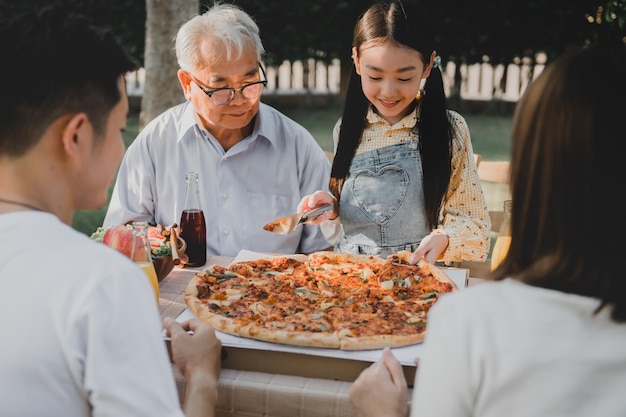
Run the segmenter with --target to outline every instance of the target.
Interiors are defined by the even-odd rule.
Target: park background
[[[481,154],[484,160],[508,159],[512,114],[520,94],[551,60],[572,47],[600,41],[608,41],[622,44],[626,43],[626,0],[472,0],[438,0],[423,3],[431,12],[450,108],[463,114],[468,123],[475,152]],[[252,16],[259,26],[266,53],[263,59],[270,79],[261,100],[282,111],[308,129],[325,150],[332,150],[332,128],[341,113],[344,89],[351,66],[350,54],[352,31],[357,16],[376,0],[222,0],[240,6]],[[142,72],[127,76],[132,109],[124,139],[128,146],[144,125],[166,109],[185,100],[176,76],[178,68],[173,46],[174,35],[182,23],[213,5],[213,0],[116,0],[112,2],[97,0],[55,0],[89,16],[94,23],[111,29],[142,66]],[[76,212],[72,227],[89,235],[101,224],[107,206],[100,210]],[[0,0],[0,15],[28,9],[37,9],[50,4],[53,0]],[[601,76],[602,63],[598,62],[598,73],[589,76]],[[416,4],[419,0],[404,0]]]

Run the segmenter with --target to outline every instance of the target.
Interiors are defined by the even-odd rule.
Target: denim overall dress
[[[417,135],[413,135],[414,140],[384,147],[358,154],[354,157],[340,196],[340,214],[342,231],[335,247],[335,252],[375,255],[384,257],[402,250],[414,251],[423,237],[430,233],[424,208],[421,156],[418,148]]]

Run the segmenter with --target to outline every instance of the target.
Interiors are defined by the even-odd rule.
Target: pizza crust
[[[402,347],[423,342],[425,335],[424,331],[422,333],[414,335],[386,335],[372,336],[354,337],[346,336],[341,338],[341,344],[340,349],[345,350],[351,350],[382,349],[386,347],[393,348],[398,347]]]
[[[455,282],[446,274],[442,270],[438,268],[434,265],[428,262],[423,258],[418,261],[417,265],[425,269],[435,278],[439,281],[443,283],[447,283],[453,286],[456,291],[458,288]]]
[[[195,276],[188,285],[185,291],[185,300],[188,307],[197,317],[217,330],[234,335],[239,335],[241,325],[238,325],[236,321],[231,320],[221,315],[212,313],[211,311],[207,309],[207,305],[199,299],[198,294],[197,287],[199,283],[198,276]]]
[[[315,333],[293,332],[276,329],[270,329],[255,326],[252,324],[241,329],[239,336],[248,337],[268,342],[306,347],[329,348],[338,349],[341,345],[337,334],[333,333]]]
[[[308,260],[315,263],[326,259],[333,263],[346,263],[369,264],[384,263],[385,259],[377,256],[360,254],[348,254],[329,251],[318,251],[308,255]]]

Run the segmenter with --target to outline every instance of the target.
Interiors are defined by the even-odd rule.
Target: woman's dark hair
[[[625,139],[624,120],[626,113],[626,49],[595,45],[562,56],[550,64],[528,88],[518,103],[513,119],[511,167],[512,221],[512,242],[506,258],[492,274],[495,279],[514,278],[531,285],[597,298],[602,301],[598,310],[607,305],[613,305],[612,318],[617,321],[626,322],[626,280],[619,265],[623,250],[619,240],[625,233],[624,221],[619,213],[611,213],[619,206],[612,198],[619,198],[623,156],[615,144]]]
[[[447,104],[440,68],[433,68],[429,77],[424,84],[424,93],[421,99],[421,112],[419,120],[419,141],[422,164],[425,207],[430,228],[436,227],[446,191],[450,182],[452,140],[451,129],[447,116]],[[358,52],[362,45],[374,41],[410,48],[420,53],[425,66],[429,65],[431,54],[435,51],[434,38],[431,26],[431,17],[421,8],[397,1],[385,1],[373,5],[360,16],[354,29],[353,46]],[[339,201],[342,186],[361,138],[369,103],[362,90],[361,79],[353,65],[349,81],[340,127],[338,144],[331,171],[330,190]]]

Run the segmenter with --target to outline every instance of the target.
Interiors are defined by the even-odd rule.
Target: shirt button
[[[225,235],[229,235],[230,234],[229,230],[224,230],[223,234]]]
[[[223,199],[228,199],[229,197],[228,193],[223,193],[222,195]]]

